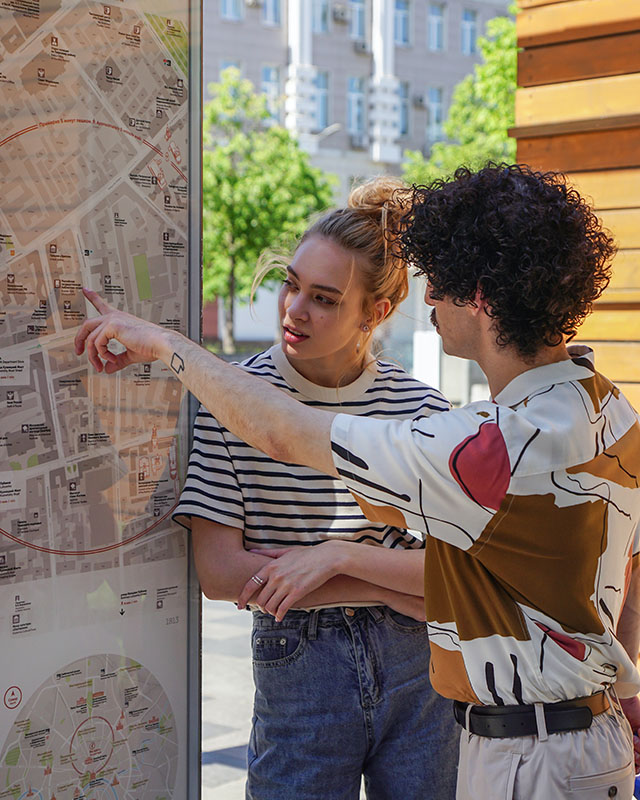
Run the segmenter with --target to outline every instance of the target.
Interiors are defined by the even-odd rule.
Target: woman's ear
[[[389,314],[391,310],[391,302],[386,296],[375,301],[366,322],[371,327],[375,327],[381,323]]]

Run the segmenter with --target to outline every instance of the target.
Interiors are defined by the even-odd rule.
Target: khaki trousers
[[[488,738],[475,735],[463,730],[461,734],[456,800],[603,800],[632,800],[635,776],[631,727],[614,700],[610,709],[596,716],[589,729],[545,735],[543,730],[539,735],[509,738]]]

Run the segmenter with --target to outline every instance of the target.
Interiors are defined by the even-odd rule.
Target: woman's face
[[[281,326],[283,352],[298,371],[309,380],[331,386],[333,377],[344,380],[345,371],[353,371],[357,361],[358,343],[364,341],[363,325],[371,323],[363,309],[365,293],[360,272],[351,254],[323,236],[313,236],[305,241],[296,251],[279,296],[279,315]]]

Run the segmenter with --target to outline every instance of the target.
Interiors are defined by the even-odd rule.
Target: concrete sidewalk
[[[246,768],[246,752],[251,725],[253,693],[250,640],[252,617],[250,612],[237,610],[233,604],[227,602],[211,601],[203,597],[202,663],[202,800],[243,800]]]

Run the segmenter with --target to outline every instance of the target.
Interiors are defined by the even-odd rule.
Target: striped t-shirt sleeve
[[[194,426],[193,444],[189,462],[187,477],[174,519],[184,527],[191,528],[191,516],[199,517],[228,526],[243,529],[245,524],[245,511],[242,493],[230,455],[225,437],[226,430],[222,428],[218,421],[201,405]]]

